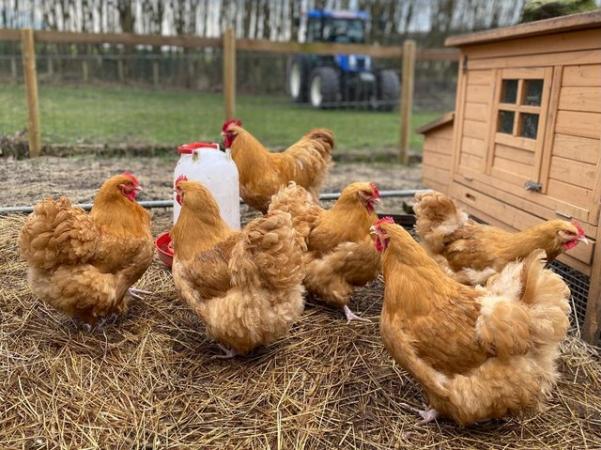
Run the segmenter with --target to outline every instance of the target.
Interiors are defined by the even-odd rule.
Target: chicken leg
[[[438,411],[432,408],[422,410],[406,403],[401,403],[401,405],[422,417],[421,421],[417,422],[417,425],[424,425],[429,423],[435,420],[439,415]]]
[[[371,322],[371,320],[369,319],[363,318],[353,313],[347,305],[344,305],[343,310],[344,313],[347,320],[347,324],[354,320],[367,322]]]
[[[153,293],[151,292],[131,287],[128,290],[129,295],[139,300],[143,300],[143,297],[140,295],[149,295]]]
[[[217,346],[225,353],[221,354],[214,355],[210,358],[212,359],[231,359],[238,355],[236,351],[226,347],[221,344],[218,343]]]

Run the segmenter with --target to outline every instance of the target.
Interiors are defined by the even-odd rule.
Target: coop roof
[[[601,9],[595,11],[570,15],[511,26],[482,31],[473,33],[448,37],[445,42],[445,46],[456,47],[460,47],[469,45],[485,43],[557,33],[561,32],[581,30],[601,27]]]
[[[447,112],[437,119],[424,125],[416,130],[419,134],[425,134],[433,130],[448,124],[452,123],[454,119],[454,112]]]

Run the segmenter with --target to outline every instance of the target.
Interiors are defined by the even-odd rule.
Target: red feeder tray
[[[157,249],[159,257],[161,260],[167,267],[171,268],[173,263],[174,251],[172,245],[171,237],[168,231],[159,234],[155,241],[155,246]]]

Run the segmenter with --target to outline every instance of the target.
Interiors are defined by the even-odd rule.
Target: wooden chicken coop
[[[575,219],[582,224],[592,244],[578,246],[561,257],[557,266],[571,284],[578,321],[584,338],[589,341],[598,341],[601,321],[601,249],[594,243],[601,238],[600,207],[601,191],[601,10],[447,38],[446,45],[459,48],[461,52],[455,112],[418,130],[425,135],[423,162],[423,181],[429,187],[449,194],[475,217],[485,222],[509,229],[520,230],[545,220],[557,218]]]

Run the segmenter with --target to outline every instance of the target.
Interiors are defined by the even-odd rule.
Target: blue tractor
[[[288,63],[288,86],[290,95],[293,101],[299,103],[309,103],[316,108],[332,108],[350,106],[365,106],[376,109],[392,110],[398,102],[400,91],[400,82],[395,70],[380,69],[374,68],[371,57],[364,55],[328,55],[300,54],[293,57]],[[309,11],[307,17],[306,42],[328,42],[344,44],[365,44],[366,27],[369,16],[366,12],[335,11],[315,9]]]

